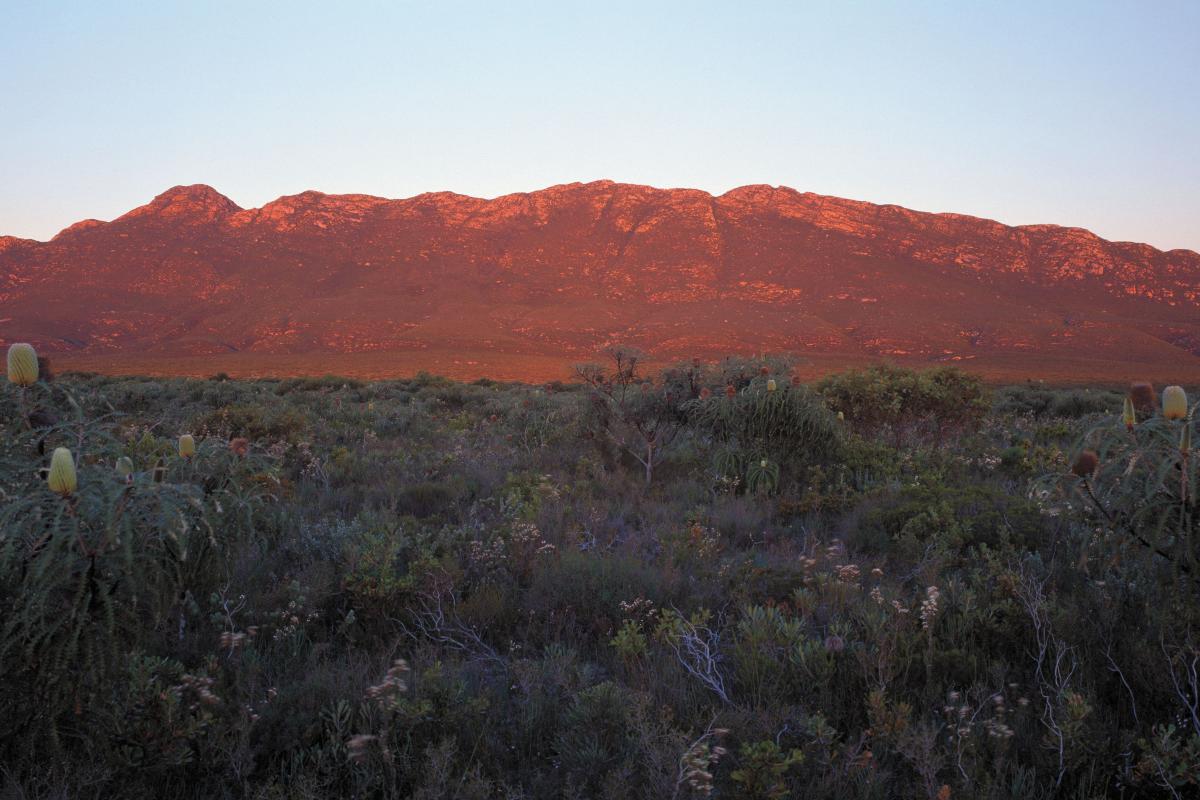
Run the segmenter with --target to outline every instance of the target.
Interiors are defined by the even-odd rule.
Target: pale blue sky
[[[44,239],[82,217],[112,218],[174,184],[207,182],[246,207],[310,188],[401,197],[443,188],[484,197],[597,178],[721,191],[746,183],[766,183],[931,211],[958,211],[1016,223],[1051,222],[1089,227],[1105,237],[1200,250],[1200,2],[773,2],[385,2],[0,2],[0,232]]]

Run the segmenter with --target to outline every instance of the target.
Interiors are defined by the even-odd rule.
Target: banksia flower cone
[[[1186,392],[1179,386],[1167,386],[1163,392],[1163,417],[1173,420],[1185,419],[1188,413]]]
[[[712,392],[707,386],[701,389],[699,395],[700,399],[705,400],[711,397]]]
[[[837,418],[839,422],[844,422],[845,420],[845,416],[843,411],[838,411],[837,414]]]
[[[1127,429],[1132,430],[1137,421],[1137,417],[1133,402],[1131,398],[1127,396],[1124,401],[1124,405],[1122,418]]]
[[[772,392],[776,391],[777,387],[776,381],[773,379],[768,379],[766,386],[768,392]]]
[[[1157,397],[1151,383],[1139,382],[1131,385],[1129,396],[1136,410],[1140,414],[1148,414],[1153,412],[1157,404]]]
[[[7,355],[8,380],[14,384],[24,387],[31,385],[37,381],[39,373],[38,357],[33,347],[27,343],[15,343],[10,346]]]
[[[126,456],[122,456],[116,461],[115,470],[117,475],[121,478],[127,481],[131,480],[134,469],[133,463],[130,457]]]
[[[195,454],[196,450],[196,444],[193,436],[189,434],[184,434],[179,437],[178,444],[178,454],[184,458],[189,458]]]
[[[1092,450],[1084,450],[1078,456],[1073,465],[1071,470],[1074,475],[1083,478],[1089,477],[1095,473],[1099,463],[1099,459],[1097,453]]]
[[[249,443],[248,439],[242,437],[238,437],[231,440],[229,446],[230,451],[235,455],[239,457],[244,457],[249,451]]]
[[[731,384],[726,386],[725,393],[726,397],[732,399],[736,394],[736,388]]]
[[[47,479],[48,487],[57,494],[66,497],[73,493],[77,487],[77,476],[74,461],[70,450],[64,447],[59,447],[54,450]]]

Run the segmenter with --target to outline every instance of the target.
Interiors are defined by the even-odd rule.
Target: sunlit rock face
[[[487,200],[444,192],[402,199],[306,192],[246,210],[206,185],[176,187],[109,223],[85,219],[46,243],[0,236],[0,342],[29,341],[44,353],[281,354],[438,349],[585,359],[613,340],[634,343],[665,358],[776,351],[969,363],[1025,356],[1171,364],[1200,373],[1200,254],[1104,240],[1085,230],[1047,225],[1013,227],[964,215],[925,213],[768,186],[745,186],[723,194],[603,182],[565,185]]]

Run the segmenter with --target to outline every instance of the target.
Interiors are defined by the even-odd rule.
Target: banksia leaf
[[[1099,463],[1099,459],[1097,453],[1092,450],[1084,450],[1078,456],[1073,465],[1071,470],[1074,475],[1082,478],[1086,478],[1093,475],[1098,467]]]
[[[22,387],[29,386],[37,381],[39,373],[38,357],[32,345],[25,343],[15,343],[10,346],[7,355],[8,380],[14,384]]]
[[[194,438],[191,434],[184,434],[179,437],[178,444],[178,454],[184,458],[189,458],[195,454],[196,450],[196,444]]]
[[[73,493],[77,487],[77,476],[74,461],[70,450],[64,447],[59,447],[53,451],[47,482],[50,489],[61,496],[66,497]]]
[[[1156,407],[1158,399],[1151,383],[1139,382],[1131,385],[1129,396],[1137,412],[1144,415],[1152,413]]]
[[[1134,404],[1131,398],[1127,396],[1124,400],[1124,405],[1122,418],[1127,429],[1132,430],[1137,421],[1137,416]]]
[[[773,379],[769,379],[766,384],[767,391],[772,392],[776,391],[777,387],[776,381]]]
[[[1163,416],[1167,419],[1174,420],[1185,419],[1188,413],[1186,393],[1182,387],[1173,385],[1165,388],[1163,392]]]

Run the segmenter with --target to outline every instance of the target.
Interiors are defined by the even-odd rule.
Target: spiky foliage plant
[[[65,736],[83,736],[93,713],[103,713],[107,689],[130,651],[146,648],[165,634],[182,639],[197,620],[193,598],[207,596],[218,584],[228,581],[228,557],[234,549],[252,542],[256,516],[268,497],[253,475],[269,475],[270,465],[261,459],[214,458],[209,472],[175,470],[156,483],[149,472],[121,474],[109,465],[131,463],[121,431],[111,416],[88,413],[74,396],[55,397],[68,421],[46,432],[24,432],[6,441],[0,452],[0,474],[7,476],[0,513],[0,653],[2,693],[24,701],[0,722],[0,736],[32,749],[58,746]],[[36,447],[41,436],[72,445],[56,447],[47,471]]]
[[[746,483],[748,491],[755,494],[771,494],[778,489],[780,471],[778,464],[764,458],[752,463],[746,474]]]
[[[1121,554],[1132,546],[1172,565],[1179,572],[1200,580],[1200,506],[1197,501],[1199,475],[1191,444],[1191,428],[1196,422],[1185,412],[1182,418],[1158,414],[1132,427],[1107,421],[1089,430],[1079,444],[1070,475],[1063,480],[1069,494],[1079,497],[1100,526],[1101,536],[1109,539]]]
[[[729,477],[731,467],[746,468],[745,478],[749,489],[750,471],[756,471],[755,485],[774,491],[778,486],[780,470],[789,465],[793,467],[822,462],[834,457],[843,445],[843,435],[835,416],[816,395],[803,386],[789,385],[769,391],[769,379],[758,378],[742,391],[721,397],[712,396],[685,404],[684,408],[693,424],[710,437],[716,446],[716,474]],[[770,464],[768,468],[758,467],[764,459]]]

